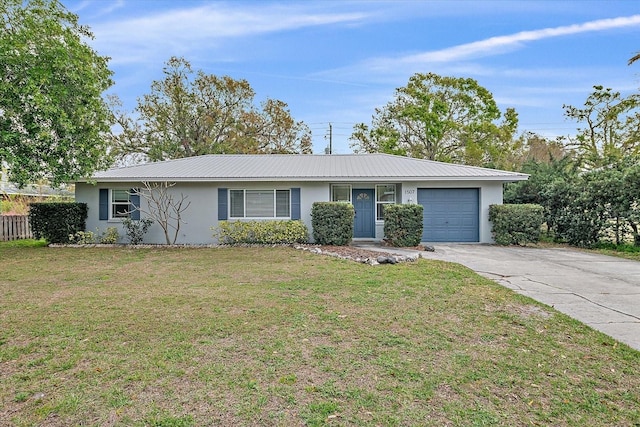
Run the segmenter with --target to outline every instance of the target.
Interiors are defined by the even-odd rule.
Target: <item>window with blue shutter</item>
[[[129,197],[131,209],[129,210],[131,211],[130,216],[132,220],[140,220],[140,210],[138,209],[140,206],[140,197],[138,189],[131,189]]]
[[[109,189],[99,189],[99,220],[109,220]]]
[[[297,220],[301,219],[300,193],[300,188],[291,188],[291,220]]]
[[[136,208],[140,208],[140,196],[137,189],[99,189],[99,220],[115,220],[127,218],[134,220],[140,220],[140,211]]]
[[[218,220],[228,220],[228,203],[227,188],[218,188]]]

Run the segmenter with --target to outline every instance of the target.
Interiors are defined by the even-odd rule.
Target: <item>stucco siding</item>
[[[210,227],[217,221],[216,214],[217,210],[216,187],[206,183],[180,183],[169,189],[175,200],[179,200],[182,194],[186,195],[185,204],[190,203],[189,207],[183,212],[180,227],[176,241],[177,244],[215,244]],[[103,232],[109,227],[116,227],[120,235],[119,243],[128,243],[123,225],[120,220],[99,220],[99,190],[103,188],[110,189],[121,189],[140,188],[140,183],[128,182],[130,183],[114,183],[93,185],[84,183],[76,183],[76,202],[86,202],[88,206],[87,231]],[[163,229],[155,222],[144,237],[144,242],[154,244],[165,244],[166,240]],[[142,210],[149,210],[149,204],[141,197]],[[173,232],[170,228],[170,237],[173,241]],[[142,213],[141,218],[149,217]]]
[[[317,201],[330,201],[331,183],[325,182],[304,182],[283,182],[179,182],[169,190],[178,200],[183,193],[190,205],[184,212],[180,230],[176,243],[181,244],[216,244],[211,227],[218,226],[218,188],[237,189],[281,189],[300,188],[301,219],[309,228],[309,237],[312,238],[312,223],[311,212],[313,203]],[[417,203],[417,189],[422,188],[479,188],[479,242],[492,244],[491,225],[488,218],[489,204],[502,204],[502,183],[493,181],[440,181],[396,182],[382,181],[378,184],[397,184],[396,203]],[[87,203],[89,209],[87,221],[87,230],[104,232],[108,227],[117,227],[121,236],[121,243],[127,243],[124,228],[119,220],[99,220],[99,189],[104,188],[112,188],[126,189],[140,187],[140,182],[119,182],[117,183],[99,183],[95,185],[84,183],[76,183],[76,201]],[[145,243],[165,244],[164,233],[158,224],[154,224],[145,236]],[[375,238],[380,241],[384,237],[382,221],[375,221]],[[354,188],[374,188],[377,183],[367,182],[348,182]],[[148,206],[143,204],[144,210],[148,210]]]

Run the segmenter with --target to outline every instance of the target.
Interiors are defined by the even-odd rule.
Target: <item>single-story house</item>
[[[211,228],[223,220],[239,220],[298,219],[304,221],[311,232],[311,217],[312,203],[320,201],[339,201],[352,203],[355,209],[354,240],[383,240],[383,205],[397,203],[417,203],[424,206],[424,242],[493,242],[489,218],[489,205],[503,203],[503,183],[528,179],[526,174],[383,154],[309,155],[207,155],[112,169],[94,174],[91,178],[77,182],[75,188],[76,201],[88,203],[87,230],[104,230],[121,222],[123,217],[131,215],[131,207],[140,203],[140,198],[131,189],[140,188],[143,182],[176,183],[170,190],[178,198],[184,195],[191,206],[184,211],[177,244],[216,244]],[[164,234],[155,223],[145,237],[145,243],[165,243]]]

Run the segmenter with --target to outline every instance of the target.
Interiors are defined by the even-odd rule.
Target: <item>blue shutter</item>
[[[228,220],[228,201],[227,188],[218,188],[218,220]]]
[[[297,220],[301,219],[300,193],[300,188],[291,188],[291,220]]]
[[[99,189],[99,220],[108,220],[109,214],[109,189]]]
[[[129,196],[133,211],[131,213],[131,219],[134,220],[140,220],[140,210],[138,209],[140,206],[140,196],[138,192],[138,189],[131,189],[130,192],[130,196]]]

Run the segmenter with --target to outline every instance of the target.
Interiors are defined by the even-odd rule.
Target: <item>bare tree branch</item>
[[[146,200],[148,208],[143,208],[142,203],[136,209],[143,213],[158,223],[164,232],[166,243],[170,245],[176,243],[179,233],[182,224],[187,224],[182,220],[182,215],[189,207],[191,202],[187,202],[187,197],[181,192],[179,198],[174,196],[170,189],[176,184],[167,182],[148,182],[144,181],[142,189],[137,189],[133,192]]]

